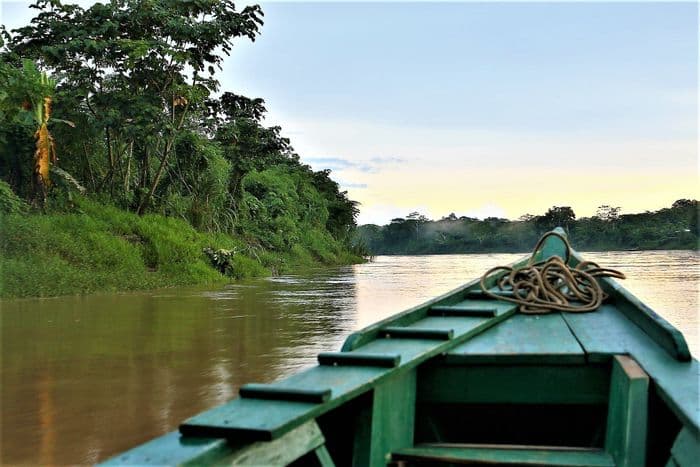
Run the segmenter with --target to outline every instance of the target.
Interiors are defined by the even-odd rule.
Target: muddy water
[[[522,255],[383,256],[368,264],[321,270],[302,276],[293,275],[228,286],[217,290],[185,289],[2,302],[1,321],[1,464],[91,464],[173,429],[183,419],[234,397],[239,386],[246,382],[268,382],[312,364],[318,351],[338,349],[349,332],[458,286],[495,265],[509,263]],[[699,354],[697,304],[700,263],[698,253],[690,251],[590,253],[586,257],[625,271],[630,278],[624,285],[684,332],[694,354]]]

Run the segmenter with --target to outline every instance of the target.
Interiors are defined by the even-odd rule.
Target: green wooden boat
[[[320,353],[317,366],[272,384],[249,384],[242,387],[239,398],[184,421],[177,430],[107,460],[103,465],[166,465],[191,464],[384,466],[477,464],[587,466],[700,466],[699,368],[680,333],[612,279],[606,278],[600,282],[609,299],[594,313],[518,314],[515,304],[490,298],[482,292],[478,280],[350,335],[339,352]],[[562,254],[563,243],[551,236],[537,254],[540,259]],[[582,261],[574,251],[571,263]]]

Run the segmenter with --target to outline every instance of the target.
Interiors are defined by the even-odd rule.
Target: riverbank
[[[362,258],[351,253],[327,232],[311,232],[285,252],[267,250],[256,245],[255,239],[243,239],[220,233],[199,232],[183,220],[152,214],[142,216],[88,200],[80,200],[75,212],[51,214],[5,214],[0,219],[0,298],[41,297],[91,293],[101,291],[121,291],[192,285],[214,285],[239,279],[277,274],[320,265],[348,264],[362,262]]]

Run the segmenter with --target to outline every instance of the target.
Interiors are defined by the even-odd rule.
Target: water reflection
[[[60,464],[93,463],[175,428],[182,419],[235,397],[239,385],[248,382],[268,382],[314,364],[317,352],[338,349],[349,332],[455,288],[494,265],[509,263],[521,255],[449,255],[408,257],[380,257],[373,263],[231,285],[218,290],[188,289],[37,300],[6,301],[2,305],[1,352],[2,464]],[[697,354],[697,313],[698,255],[694,252],[628,252],[585,255],[629,274],[625,286],[682,330]]]

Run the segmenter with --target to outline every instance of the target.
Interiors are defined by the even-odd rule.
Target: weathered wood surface
[[[602,278],[601,284],[606,292],[614,297],[614,302],[619,310],[630,320],[636,324],[660,346],[676,359],[680,361],[690,361],[692,357],[686,341],[683,335],[669,323],[626,289],[618,282],[610,278]]]
[[[318,464],[322,467],[335,467],[335,464],[330,455],[325,445],[323,445],[316,448],[315,453]]]
[[[381,337],[386,338],[426,339],[449,340],[454,336],[454,329],[437,329],[423,328],[399,327],[393,326],[391,327],[387,327],[382,329]]]
[[[147,466],[180,465],[201,465],[214,464],[231,455],[237,448],[224,439],[202,438],[189,438],[182,436],[179,432],[174,431],[150,441],[130,450],[117,455],[105,461],[100,465],[111,466],[138,465]]]
[[[543,315],[530,315],[518,314],[463,343],[448,352],[447,361],[451,363],[585,363],[585,353],[559,313]]]
[[[356,438],[356,443],[354,451],[353,464],[358,467],[373,466],[384,466],[393,450],[412,445],[413,441],[415,413],[416,381],[416,370],[412,370],[401,375],[393,377],[373,391],[373,399],[367,429],[362,431]]]
[[[258,442],[246,445],[235,452],[225,461],[227,465],[256,466],[285,466],[306,454],[324,445],[325,440],[316,422],[310,421],[296,428],[278,439],[267,442]]]
[[[110,459],[101,464],[106,466],[129,465],[256,465],[285,466],[307,453],[323,446],[324,438],[315,421],[303,424],[274,441],[249,443],[196,437],[192,438],[184,437],[177,432],[172,432]]]
[[[417,397],[420,402],[437,403],[495,403],[518,404],[590,404],[607,402],[609,391],[609,371],[606,365],[528,365],[520,364],[508,366],[480,365],[448,365],[432,364],[421,368],[419,372]]]
[[[700,433],[700,366],[697,360],[679,361],[662,348],[638,326],[632,322],[613,304],[605,304],[594,313],[564,314],[565,319],[583,347],[590,361],[602,361],[610,359],[614,354],[630,354],[651,378],[659,393],[680,420],[695,434]]]
[[[240,388],[239,393],[240,397],[245,398],[275,400],[281,400],[301,402],[319,403],[326,402],[330,397],[331,393],[330,389],[306,389],[284,388],[277,387],[269,384],[246,384]]]
[[[610,388],[605,446],[607,451],[612,455],[618,467],[629,467],[644,466],[645,462],[648,410],[649,377],[634,360],[628,356],[615,356],[613,360]]]
[[[389,368],[394,368],[398,366],[401,360],[401,356],[396,353],[379,353],[357,352],[324,352],[317,355],[318,361],[320,365],[342,366],[365,366]]]
[[[419,463],[426,465],[438,465],[442,463],[467,464],[561,466],[592,467],[615,467],[612,456],[601,450],[568,449],[556,449],[544,447],[537,449],[527,448],[499,447],[494,446],[486,447],[480,447],[472,445],[431,445],[427,444],[398,450],[392,453],[392,461],[407,461]]]

